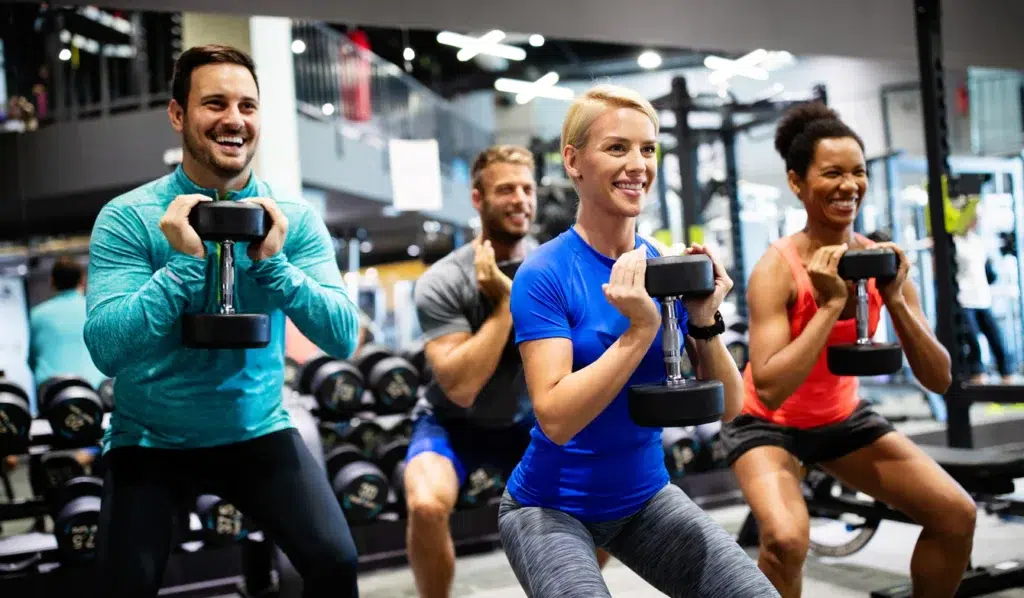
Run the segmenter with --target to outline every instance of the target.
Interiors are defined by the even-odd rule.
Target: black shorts
[[[839,458],[866,446],[895,429],[891,422],[874,411],[868,402],[862,400],[852,414],[846,419],[836,423],[814,428],[804,429],[779,425],[747,414],[741,414],[728,423],[722,425],[719,438],[729,466],[750,449],[760,446],[780,446],[793,455],[805,465],[811,465]]]

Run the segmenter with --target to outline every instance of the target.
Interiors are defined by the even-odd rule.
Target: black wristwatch
[[[687,334],[693,338],[699,340],[709,340],[723,333],[725,329],[724,320],[720,312],[716,312],[714,317],[715,319],[713,324],[706,327],[695,326],[687,324]]]

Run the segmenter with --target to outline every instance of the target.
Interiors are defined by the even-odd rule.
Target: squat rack
[[[1024,402],[1024,387],[1017,385],[982,385],[970,383],[966,370],[965,349],[969,332],[965,324],[963,313],[956,299],[958,294],[956,255],[952,237],[945,227],[944,197],[958,195],[950,167],[949,134],[946,117],[946,87],[943,62],[940,0],[915,0],[915,18],[926,146],[929,217],[933,247],[935,278],[936,335],[951,356],[952,384],[944,396],[947,407],[947,441],[950,447],[974,448],[969,409],[973,402],[1012,403]],[[1019,261],[1022,255],[1021,239],[1016,235],[1015,250]]]
[[[790,106],[811,101],[818,101],[827,104],[827,92],[824,85],[816,84],[807,98],[775,100],[770,97],[747,103],[736,102],[734,97],[724,100],[719,95],[707,94],[691,95],[686,77],[678,76],[673,78],[670,93],[651,102],[657,110],[673,112],[675,123],[672,133],[676,141],[675,147],[669,151],[674,152],[679,160],[681,180],[680,198],[682,207],[683,233],[684,242],[688,245],[693,241],[694,229],[702,225],[702,214],[713,195],[722,192],[728,197],[733,269],[730,275],[734,282],[733,293],[738,316],[745,319],[747,315],[746,294],[746,277],[740,216],[742,209],[739,193],[739,177],[736,153],[736,142],[738,135],[764,125],[773,124]],[[710,181],[702,190],[698,178],[699,161],[698,150],[701,143],[720,140],[724,148],[725,182]],[[691,124],[689,116],[697,113],[718,115],[722,122],[716,127],[696,127]],[[668,226],[667,185],[665,176],[660,174],[658,180],[663,222]]]

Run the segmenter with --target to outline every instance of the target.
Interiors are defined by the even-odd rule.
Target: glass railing
[[[437,139],[442,169],[447,176],[466,176],[474,156],[494,141],[494,132],[461,116],[454,105],[402,71],[400,67],[358,46],[345,35],[321,23],[295,21],[293,27],[296,97],[300,112],[310,117],[339,123],[347,136],[359,136],[372,143],[385,144],[390,139]]]

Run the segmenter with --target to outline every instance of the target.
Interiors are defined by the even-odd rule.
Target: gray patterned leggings
[[[568,514],[546,508],[521,506],[506,492],[502,498],[499,514],[500,535],[504,550],[521,585],[530,598],[610,597],[595,556],[596,546],[605,549],[657,589],[671,597],[712,598],[744,598],[779,597],[778,593],[752,560],[727,533],[675,485],[670,484],[661,490],[635,514],[613,521],[586,525]]]

